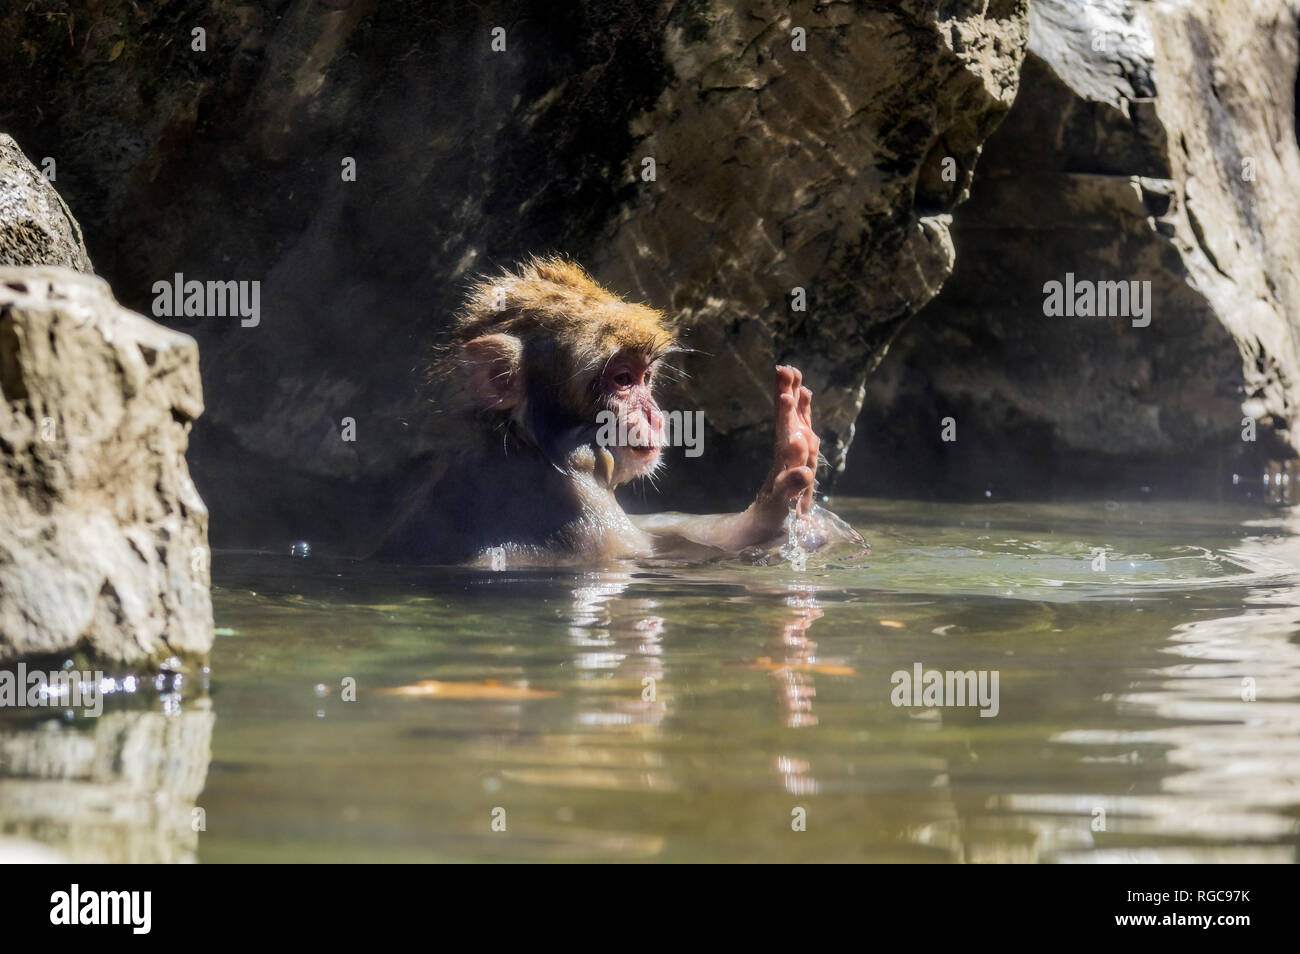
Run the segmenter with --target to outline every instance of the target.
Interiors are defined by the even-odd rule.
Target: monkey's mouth
[[[658,456],[664,445],[664,436],[661,429],[652,430],[645,428],[629,433],[624,441],[612,449],[623,453],[637,459],[644,459]]]
[[[612,448],[614,454],[619,481],[641,477],[654,471],[659,461],[661,449],[657,444],[645,445],[629,445]]]

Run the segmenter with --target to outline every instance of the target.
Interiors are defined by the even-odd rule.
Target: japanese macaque
[[[776,367],[774,389],[775,439],[772,464],[752,504],[740,514],[628,516],[614,497],[617,485],[653,474],[660,465],[666,422],[652,392],[665,359],[680,349],[666,316],[647,306],[626,302],[598,285],[577,265],[561,259],[535,259],[474,286],[454,325],[443,372],[458,377],[480,420],[478,439],[414,502],[376,556],[387,561],[429,563],[478,559],[500,564],[593,561],[683,553],[738,552],[787,540],[795,520],[801,545],[810,548],[832,539],[861,540],[846,524],[813,504],[820,445],[811,420],[812,394],[793,367]],[[613,431],[627,437],[613,443],[603,436]]]

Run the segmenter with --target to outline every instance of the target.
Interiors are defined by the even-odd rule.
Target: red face
[[[651,385],[656,365],[644,355],[619,353],[607,363],[599,383],[603,406],[616,413],[618,421],[617,439],[607,446],[615,461],[614,482],[619,483],[651,473],[658,465],[664,440],[664,418],[653,397]]]

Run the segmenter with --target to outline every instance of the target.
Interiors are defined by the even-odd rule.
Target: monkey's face
[[[660,463],[665,434],[664,418],[653,396],[653,383],[657,362],[646,355],[634,352],[618,352],[605,365],[597,384],[599,409],[609,411],[616,426],[611,430],[603,430],[601,442],[613,457],[614,463],[612,484],[616,484],[651,474]]]
[[[557,259],[534,259],[517,272],[481,282],[472,289],[464,312],[457,320],[457,336],[462,344],[458,362],[465,371],[469,395],[494,426],[502,421],[524,443],[534,446],[558,471],[589,476],[604,488],[651,474],[660,463],[666,422],[654,399],[651,387],[659,360],[677,349],[671,324],[658,310],[624,301],[598,285],[576,265]]]

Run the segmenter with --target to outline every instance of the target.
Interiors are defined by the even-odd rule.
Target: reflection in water
[[[782,660],[784,665],[771,673],[777,684],[782,711],[785,715],[785,724],[792,728],[817,726],[818,719],[812,708],[816,689],[809,667],[816,663],[816,643],[808,639],[807,633],[813,622],[824,615],[811,590],[801,590],[785,599],[792,612],[791,617],[781,625],[779,633],[773,641],[772,652],[773,658]]]
[[[622,598],[632,579],[631,573],[584,574],[581,585],[574,588],[569,631],[573,645],[579,650],[573,663],[604,691],[614,693],[613,704],[582,713],[578,719],[583,726],[620,725],[658,726],[664,718],[666,703],[660,697],[664,675],[661,643],[665,627],[664,617],[654,614],[657,604],[651,600],[630,600]]]
[[[207,772],[211,710],[188,701],[181,713],[111,712],[97,725],[40,727],[0,711],[0,833],[53,846],[64,856],[192,858],[196,850],[187,808],[201,803],[210,823],[196,845],[201,861],[392,860],[936,861],[1295,860],[1300,793],[1300,519],[1199,505],[1080,504],[944,506],[841,501],[836,507],[873,541],[870,560],[850,563],[813,555],[803,570],[724,563],[532,570],[423,569],[408,575],[321,558],[223,557],[216,562],[219,639],[212,662],[218,720]],[[928,669],[998,671],[1000,713],[983,719],[975,708],[893,707],[891,673],[921,664]],[[530,692],[399,696],[373,690],[421,683],[512,687]],[[334,689],[348,678],[359,688],[354,702]],[[792,812],[802,809],[807,830],[792,830]]]
[[[773,641],[773,658],[782,660],[785,666],[772,672],[786,725],[791,728],[815,727],[818,721],[812,707],[816,692],[812,674],[803,670],[816,662],[816,643],[808,639],[807,633],[813,622],[825,613],[819,608],[812,590],[798,590],[785,600],[792,613],[791,618],[782,625],[779,633]],[[817,793],[817,783],[810,773],[810,763],[805,760],[779,754],[774,761],[775,769],[782,781],[784,790],[793,795],[808,795]]]
[[[484,835],[478,839],[480,852],[516,857],[559,860],[574,857],[649,859],[660,854],[665,840],[658,836],[576,824],[576,811],[564,796],[567,791],[610,793],[665,790],[674,787],[655,748],[672,693],[666,683],[661,648],[666,624],[654,600],[625,598],[633,576],[628,572],[581,573],[573,589],[565,621],[578,697],[582,701],[558,732],[522,732],[507,745],[477,753],[509,789],[551,793],[537,797],[553,807],[545,816],[531,817],[518,826],[510,843]]]
[[[1115,696],[1117,706],[1159,723],[1102,732],[1069,731],[1059,734],[1057,741],[1129,751],[1129,763],[1138,766],[1153,749],[1173,771],[1162,779],[1158,791],[1108,800],[1109,831],[1175,843],[1180,839],[1232,842],[1214,850],[1212,860],[1243,862],[1295,862],[1298,828],[1295,811],[1300,774],[1300,665],[1300,585],[1247,589],[1240,610],[1176,625],[1164,652],[1173,658]],[[1145,848],[1108,847],[1106,838],[1097,839],[1098,856],[1084,860],[1169,860]],[[1266,556],[1300,569],[1300,540],[1290,537],[1267,544]],[[1182,860],[1206,860],[1205,854],[1174,849],[1163,854]]]
[[[174,693],[167,696],[168,711],[113,711],[111,699],[103,715],[71,723],[55,717],[20,726],[0,725],[0,853],[31,858],[29,846],[36,843],[53,852],[49,859],[93,863],[167,863],[196,861],[199,833],[194,810],[209,768],[214,715],[208,699],[180,704]]]

